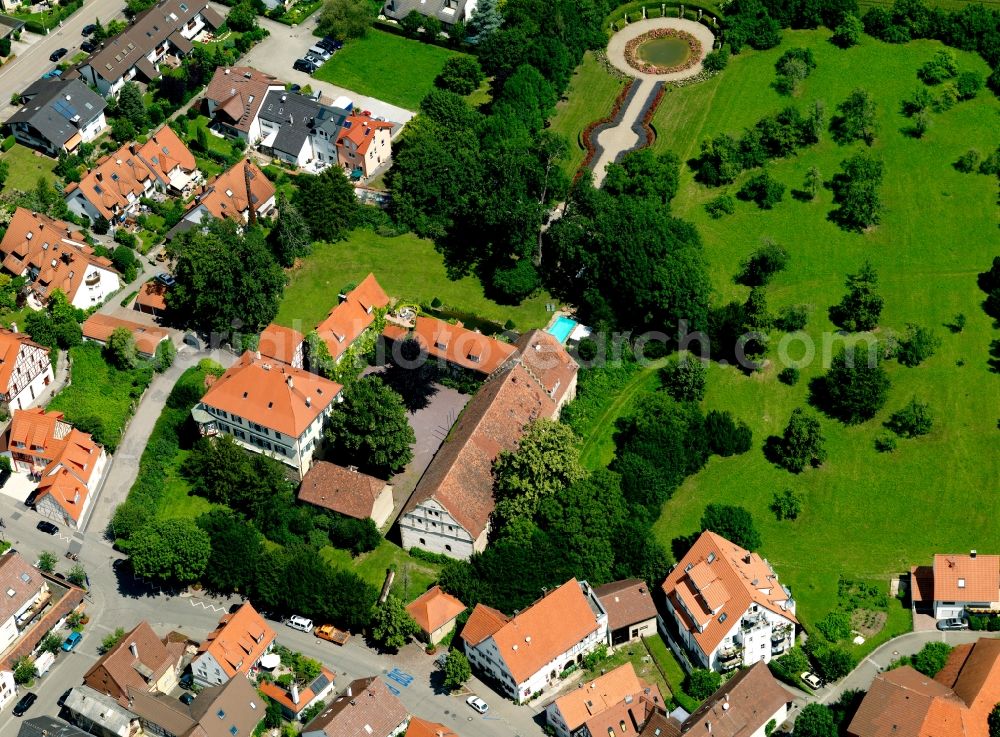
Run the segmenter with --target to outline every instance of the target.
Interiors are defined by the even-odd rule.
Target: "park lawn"
[[[99,419],[103,428],[103,444],[113,453],[128,421],[134,412],[142,392],[151,380],[151,369],[140,368],[129,371],[122,371],[112,366],[104,360],[102,347],[94,343],[86,343],[70,349],[71,366],[71,383],[56,395],[46,408],[50,411],[55,410],[62,411],[71,424],[80,421],[90,429],[92,417]]]
[[[868,89],[878,101],[881,131],[872,151],[885,162],[883,223],[865,235],[841,231],[826,219],[833,197],[824,188],[813,203],[787,198],[769,212],[739,201],[735,215],[712,221],[702,205],[723,191],[735,192],[746,175],[728,188],[710,189],[694,182],[689,167],[683,166],[673,212],[697,225],[704,242],[717,302],[746,298],[747,289],[732,282],[740,262],[767,236],[787,247],[792,262],[766,289],[772,313],[790,304],[809,304],[811,311],[807,332],[817,347],[817,358],[802,370],[802,380],[793,388],[777,382],[775,366],[752,376],[712,364],[704,409],[728,409],[754,429],[754,447],[745,456],[712,459],[704,470],[687,480],[666,505],[654,531],[664,543],[695,530],[707,502],[741,504],[752,512],[763,535],[763,551],[800,603],[799,615],[809,625],[835,607],[839,573],[887,585],[891,575],[928,562],[933,553],[980,548],[995,539],[1000,497],[990,492],[1000,475],[995,412],[982,409],[1000,407],[1000,387],[988,364],[988,347],[997,334],[981,308],[983,294],[976,288],[976,275],[988,267],[995,253],[997,225],[996,179],[959,173],[950,165],[971,146],[986,154],[996,146],[995,127],[1000,104],[989,92],[932,117],[931,128],[921,141],[901,132],[909,123],[900,113],[900,102],[920,86],[915,70],[942,45],[923,40],[896,47],[866,37],[858,47],[843,52],[826,41],[829,31],[786,31],[781,48],[735,56],[726,71],[707,82],[669,91],[656,115],[657,149],[674,151],[682,162],[697,154],[700,140],[723,131],[737,132],[790,102],[770,89],[776,58],[790,46],[812,47],[818,65],[793,105],[825,100],[828,117],[856,85]],[[872,420],[851,428],[821,416],[829,458],[823,467],[795,476],[768,463],[760,449],[767,436],[781,433],[793,409],[807,404],[808,380],[823,373],[821,341],[835,331],[825,311],[844,294],[844,276],[869,258],[879,272],[885,305],[880,330],[902,332],[910,322],[934,328],[944,342],[936,355],[918,368],[886,365],[893,385],[887,406]],[[897,452],[879,455],[872,444],[885,419],[914,396],[929,401],[937,419],[931,434],[918,440],[900,440]],[[864,145],[838,146],[827,137],[817,145],[769,165],[769,172],[790,189],[800,187],[808,167],[816,166],[826,180],[839,170],[839,162]],[[773,494],[788,487],[805,497],[804,512],[796,522],[777,522],[769,509]],[[961,70],[989,71],[978,56],[956,51]],[[958,312],[968,316],[968,325],[960,335],[944,328]],[[907,627],[903,618],[891,614],[888,629]],[[788,351],[793,360],[803,356],[800,342]]]
[[[392,589],[394,594],[404,601],[408,603],[427,590],[438,578],[442,565],[414,558],[399,546],[387,540],[383,540],[379,547],[372,551],[352,559],[349,551],[328,546],[323,548],[320,554],[328,562],[336,567],[352,570],[369,583],[381,590],[388,567],[394,567],[396,571]]]
[[[275,322],[307,333],[323,320],[337,302],[339,292],[346,284],[356,284],[372,271],[389,296],[404,301],[428,304],[437,296],[445,306],[503,324],[510,318],[520,331],[544,326],[549,318],[544,306],[551,298],[543,292],[515,306],[497,304],[485,296],[481,283],[473,275],[452,281],[447,275],[442,256],[434,249],[433,243],[409,233],[395,237],[381,236],[368,229],[357,229],[344,241],[336,243],[316,243],[312,253],[289,273],[290,278]]]
[[[181,469],[191,450],[180,449],[177,453],[167,469],[167,473],[163,483],[163,493],[156,511],[156,515],[161,518],[188,518],[194,520],[200,516],[215,509],[224,509],[225,505],[213,503],[203,497],[192,494],[189,482],[181,474]]]
[[[45,179],[49,184],[54,183],[56,178],[53,172],[56,163],[55,159],[45,156],[35,150],[16,143],[9,151],[0,155],[0,160],[8,162],[9,168],[8,176],[3,187],[4,192],[14,189],[24,191],[34,190],[40,177]]]
[[[625,82],[609,73],[602,62],[596,58],[593,52],[588,51],[574,73],[563,99],[557,104],[556,111],[550,120],[550,129],[564,137],[568,144],[567,154],[561,165],[568,176],[572,177],[583,161],[586,153],[580,142],[580,135],[590,123],[603,117],[609,113]]]
[[[349,41],[331,59],[321,66],[314,75],[317,79],[338,85],[358,94],[370,96],[415,112],[421,101],[432,89],[434,80],[441,71],[446,60],[457,52],[376,29],[370,29],[364,38]]]

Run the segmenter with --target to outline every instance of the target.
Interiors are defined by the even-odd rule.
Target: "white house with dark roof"
[[[160,77],[159,64],[169,55],[180,57],[189,53],[193,48],[192,40],[204,29],[216,29],[224,25],[224,19],[203,0],[161,0],[157,4],[137,16],[130,26],[119,35],[106,41],[100,50],[79,66],[79,73],[85,83],[94,86],[104,97],[117,96],[123,86],[131,80],[152,81]]]
[[[76,150],[81,143],[88,143],[101,134],[107,126],[105,115],[106,101],[77,79],[65,80],[57,79],[37,80],[21,93],[24,104],[7,122],[16,140],[23,145],[38,149],[52,156],[57,156],[64,151],[70,152]]]
[[[310,97],[295,93],[280,91],[270,91],[258,113],[261,139],[260,144],[261,149],[282,160],[300,167],[308,167],[318,170],[338,162],[337,139],[349,112],[344,109],[325,105]]]
[[[382,9],[383,14],[392,19],[401,20],[407,16],[410,12],[415,11],[424,16],[437,18],[444,26],[449,27],[459,22],[466,23],[470,20],[477,6],[477,0],[387,0]]]

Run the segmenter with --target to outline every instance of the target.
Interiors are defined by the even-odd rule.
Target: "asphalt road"
[[[26,716],[58,713],[57,699],[69,688],[82,682],[82,675],[98,657],[97,649],[104,636],[120,626],[129,629],[144,618],[161,634],[178,629],[198,641],[214,629],[219,616],[240,599],[196,598],[165,591],[132,578],[126,566],[115,570],[113,563],[122,556],[94,531],[84,534],[62,530],[52,537],[34,528],[41,517],[7,496],[0,495],[0,515],[6,523],[5,536],[24,557],[33,563],[44,549],[53,552],[58,558],[57,571],[67,572],[73,564],[63,556],[72,536],[83,536],[84,542],[79,561],[88,572],[92,589],[86,603],[91,622],[86,626],[82,642],[72,654],[61,653],[52,669],[31,688],[39,697]],[[542,735],[540,724],[534,721],[536,712],[501,699],[486,686],[473,680],[468,687],[488,701],[491,710],[485,718],[477,715],[464,703],[465,695],[446,695],[438,689],[433,657],[426,655],[418,645],[411,645],[394,655],[383,655],[366,646],[361,637],[353,637],[344,648],[273,622],[280,643],[319,660],[336,673],[338,692],[354,678],[386,674],[395,667],[415,677],[407,688],[387,678],[386,682],[400,690],[400,698],[414,715],[448,725],[465,737],[502,737]],[[9,708],[0,714],[0,737],[15,737],[19,724]]]
[[[124,0],[87,0],[83,7],[63,22],[63,27],[52,30],[46,37],[34,37],[34,42],[14,59],[0,68],[0,120],[6,121],[17,109],[9,103],[12,94],[22,90],[43,74],[57,66],[47,58],[54,50],[64,47],[70,51],[62,60],[68,61],[80,50],[79,46],[86,39],[81,35],[82,27],[99,19],[105,24],[110,20],[123,17]],[[25,33],[24,38],[33,35]]]

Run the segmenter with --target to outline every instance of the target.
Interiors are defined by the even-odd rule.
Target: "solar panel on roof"
[[[60,98],[53,103],[53,107],[59,114],[68,119],[70,119],[77,115],[75,108],[70,103],[64,99]]]

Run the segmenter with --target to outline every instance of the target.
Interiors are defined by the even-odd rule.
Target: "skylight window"
[[[232,726],[231,726],[229,730],[230,734],[234,737],[238,734],[238,730],[236,726],[234,725]]]
[[[217,713],[218,718],[222,719],[226,716],[224,710],[220,709],[219,709]]]
[[[29,574],[23,572],[23,573],[20,574],[20,577],[23,582],[28,583],[32,580]]]
[[[966,584],[966,579],[962,578],[958,578],[958,588],[965,588]]]

